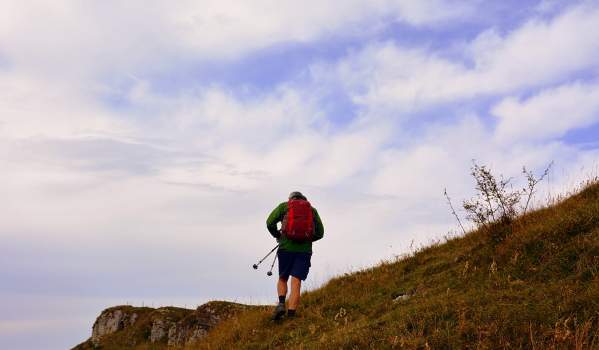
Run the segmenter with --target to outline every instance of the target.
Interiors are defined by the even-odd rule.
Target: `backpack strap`
[[[287,207],[282,217],[281,222],[281,236],[286,236],[286,230],[288,223],[289,218],[288,217],[288,213],[289,213],[291,198],[287,203]]]

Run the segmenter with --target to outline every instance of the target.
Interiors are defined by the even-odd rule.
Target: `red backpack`
[[[283,227],[282,235],[287,236],[290,241],[297,243],[303,243],[309,240],[311,241],[315,235],[315,232],[313,222],[313,214],[311,205],[307,200],[297,199],[290,199],[287,205],[288,207],[287,212],[283,221]]]

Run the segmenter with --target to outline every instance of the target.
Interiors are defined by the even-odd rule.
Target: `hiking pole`
[[[270,271],[267,272],[267,276],[272,276],[272,270],[276,261],[276,260],[278,256],[278,254],[275,254],[275,259],[274,257],[273,263],[271,267]]]
[[[254,270],[255,269],[258,269],[258,265],[261,263],[271,254],[279,247],[278,243],[277,246],[276,246],[261,260],[256,264],[253,265]]]

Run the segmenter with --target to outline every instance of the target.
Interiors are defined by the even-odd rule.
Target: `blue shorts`
[[[282,278],[287,279],[290,275],[304,281],[306,280],[311,264],[311,254],[307,253],[302,253],[279,250],[278,253],[279,265],[279,276]]]

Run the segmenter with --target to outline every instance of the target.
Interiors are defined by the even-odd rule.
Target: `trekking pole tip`
[[[256,264],[254,264],[253,267],[253,269],[258,269],[258,265]]]

